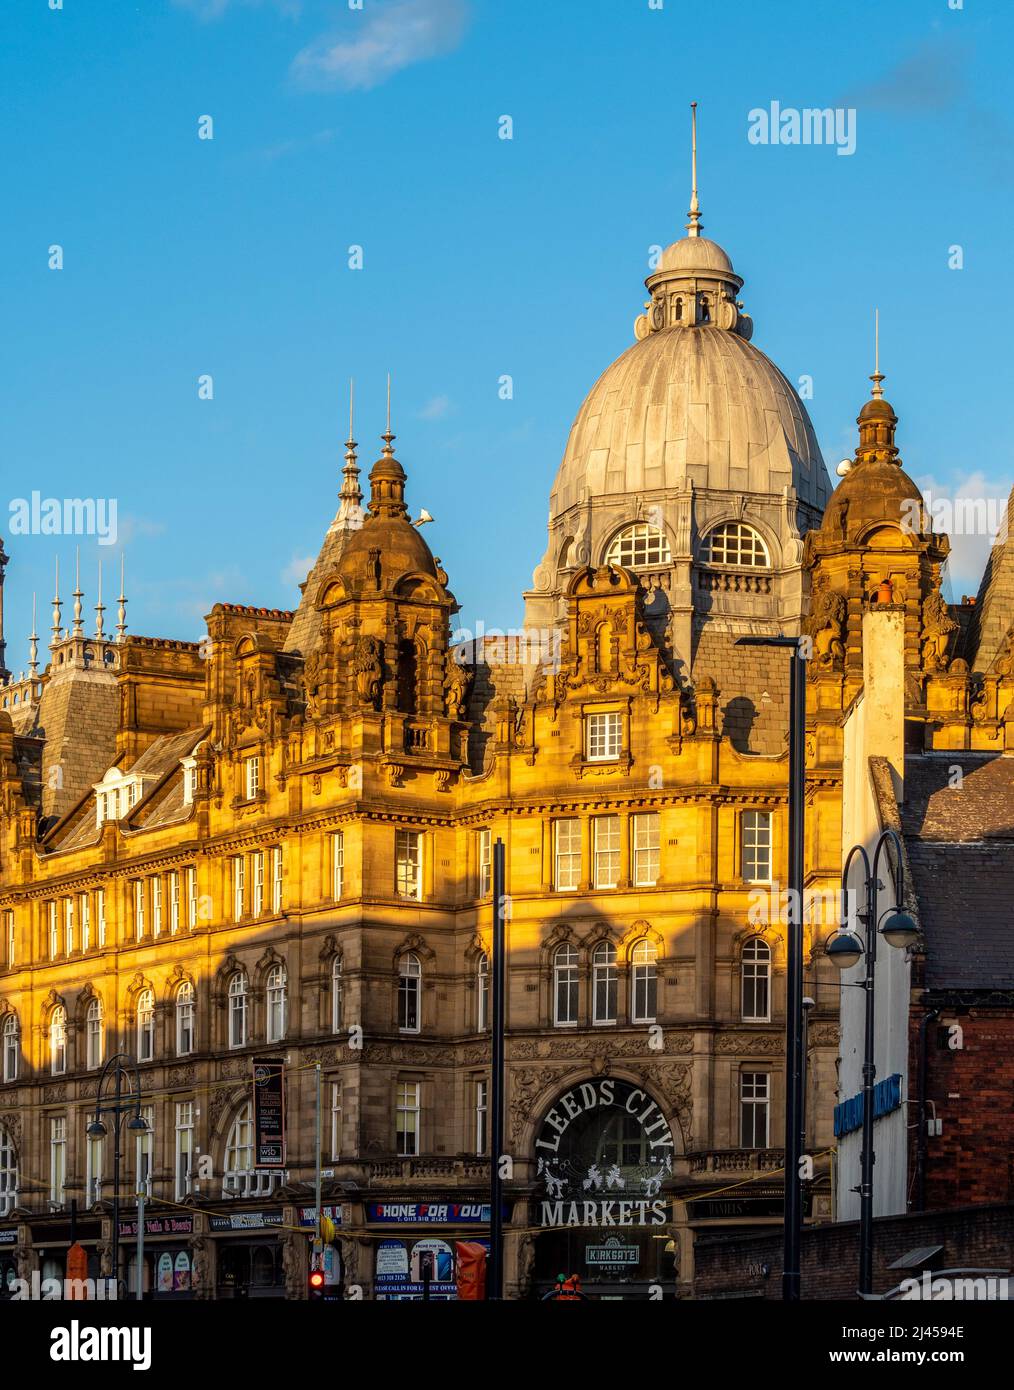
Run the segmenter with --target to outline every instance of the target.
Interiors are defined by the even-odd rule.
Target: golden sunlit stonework
[[[116,639],[84,632],[78,590],[70,629],[55,599],[49,665],[3,687],[0,717],[0,1045],[0,1260],[9,1276],[61,1272],[73,1219],[97,1274],[111,1269],[113,1140],[88,1137],[103,1062],[120,1049],[138,1060],[147,1133],[122,1137],[120,1267],[131,1279],[137,1184],[147,1193],[146,1281],[160,1297],[304,1296],[313,1215],[318,1065],[324,1208],[335,1226],[332,1272],[350,1297],[417,1297],[427,1254],[437,1294],[450,1292],[453,1241],[481,1237],[488,1216],[489,986],[493,841],[506,844],[508,911],[506,1282],[510,1297],[539,1294],[565,1269],[620,1297],[690,1292],[695,1236],[780,1220],[784,1019],[788,670],[783,653],[735,647],[739,634],[801,633],[812,641],[807,750],[806,948],[808,1220],[830,1219],[838,979],[823,957],[841,866],[842,717],[862,686],[862,618],[872,605],[903,606],[908,717],[928,747],[1014,749],[1014,689],[1008,556],[995,554],[980,622],[947,609],[939,589],[947,538],[904,526],[904,507],[920,494],[898,465],[894,413],[878,393],[863,409],[856,461],[833,496],[806,410],[788,381],[754,345],[729,257],[701,235],[696,200],[688,235],[662,253],[634,343],[602,377],[579,412],[552,494],[548,549],[526,596],[526,629],[515,637],[452,644],[453,593],[409,512],[389,425],[363,510],[355,441],[348,442],[339,507],[295,612],[216,604],[200,644],[127,635],[122,598]],[[284,1170],[256,1169],[250,1100],[253,1057],[285,1059],[288,1128]]]

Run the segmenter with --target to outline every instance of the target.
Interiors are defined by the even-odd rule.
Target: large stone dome
[[[668,327],[642,338],[623,353],[598,379],[577,414],[551,496],[551,515],[558,515],[585,497],[673,489],[692,481],[696,488],[774,494],[794,486],[800,502],[822,511],[829,495],[829,480],[811,422],[797,392],[770,359],[738,333],[704,325]]]

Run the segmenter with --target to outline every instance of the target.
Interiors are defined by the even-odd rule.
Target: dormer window
[[[107,820],[117,820],[127,815],[130,809],[141,800],[146,790],[144,775],[132,776],[112,767],[107,772],[100,783],[94,785],[96,800],[96,823],[99,827]]]
[[[190,805],[194,801],[197,788],[197,767],[195,758],[191,757],[180,760],[183,770],[183,805]]]

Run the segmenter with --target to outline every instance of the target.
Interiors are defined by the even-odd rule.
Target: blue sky
[[[466,624],[513,625],[544,545],[549,491],[576,408],[602,369],[630,344],[651,245],[682,236],[688,202],[687,103],[700,102],[700,190],[705,228],[733,256],[758,344],[794,382],[812,376],[811,414],[830,467],[854,447],[855,416],[870,386],[873,305],[880,305],[882,358],[906,469],[935,492],[1005,497],[1014,479],[1005,270],[1009,257],[1014,151],[1008,60],[1014,38],[1014,7],[1005,0],[807,0],[758,3],[602,0],[364,0],[360,11],[344,0],[62,0],[19,0],[0,17],[4,193],[0,532],[12,557],[6,586],[8,665],[25,666],[33,589],[48,633],[54,557],[68,573],[80,542],[87,608],[101,554],[110,598],[120,551],[87,538],[10,535],[8,500],[29,495],[116,498],[133,632],[196,638],[216,600],[290,607],[335,509],[347,415],[347,378],[356,376],[363,473],[380,451],[386,371],[393,373],[395,447],[409,474],[409,503],[436,516],[424,534],[448,570]],[[857,150],[750,144],[747,112],[775,100],[783,107],[855,107]],[[974,590],[987,542],[959,540],[950,572],[954,595]],[[211,373],[215,399],[198,399],[198,378]],[[363,246],[364,269],[348,269],[350,245]],[[499,399],[500,375],[514,378],[514,400]],[[63,247],[64,269],[48,268],[49,246]],[[214,118],[214,140],[197,138],[203,115]],[[962,246],[964,269],[948,268],[950,246]],[[514,139],[497,138],[502,115],[512,116]]]

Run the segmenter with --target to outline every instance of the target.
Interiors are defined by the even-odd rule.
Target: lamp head
[[[826,954],[840,970],[844,970],[856,965],[862,958],[864,951],[862,943],[858,937],[853,932],[841,931],[831,938],[826,947]]]
[[[126,1127],[129,1131],[139,1133],[148,1133],[148,1126],[143,1117],[139,1115],[134,1115],[128,1122]]]
[[[900,949],[912,946],[917,942],[919,935],[919,930],[913,918],[908,914],[900,910],[895,910],[888,917],[880,929],[881,934],[890,946]]]
[[[107,1133],[107,1129],[102,1119],[96,1118],[87,1127],[86,1131],[89,1137],[96,1138],[101,1138],[105,1137]]]

